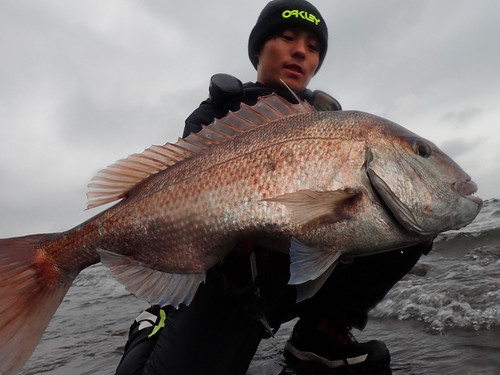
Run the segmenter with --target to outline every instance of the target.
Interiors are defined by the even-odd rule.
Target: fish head
[[[424,236],[436,235],[441,232],[452,229],[458,229],[471,223],[480,211],[483,201],[475,195],[477,186],[465,171],[433,143],[419,136],[396,124],[384,120],[385,124],[381,128],[385,136],[381,136],[367,148],[365,169],[373,190],[381,202],[407,231]]]

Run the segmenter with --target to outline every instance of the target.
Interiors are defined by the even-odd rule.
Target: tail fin
[[[45,235],[34,235],[24,237],[4,239],[0,239],[0,375],[11,375],[16,374],[20,371],[35,349],[50,321],[76,276],[69,277],[58,283],[49,284],[44,279],[42,266],[36,262],[37,255],[36,251],[41,239]]]

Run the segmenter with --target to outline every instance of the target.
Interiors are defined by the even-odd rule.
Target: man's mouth
[[[304,74],[304,72],[302,66],[298,64],[287,64],[286,66],[285,64],[285,69],[287,69],[300,74]]]

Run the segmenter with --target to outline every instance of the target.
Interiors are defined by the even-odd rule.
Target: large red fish
[[[291,283],[298,286],[299,299],[310,298],[331,272],[342,255],[359,256],[385,251],[425,241],[446,230],[463,227],[475,218],[483,203],[475,196],[476,186],[462,169],[430,142],[387,120],[362,112],[316,112],[306,103],[293,105],[274,95],[259,100],[255,107],[243,106],[241,110],[172,145],[154,146],[139,155],[133,155],[100,172],[91,183],[89,208],[121,199],[119,203],[67,232],[0,240],[0,374],[16,374],[31,354],[72,282],[82,269],[100,261],[132,292],[151,303],[176,305],[190,302],[207,270],[220,261],[237,242],[250,238],[275,250],[291,252]]]

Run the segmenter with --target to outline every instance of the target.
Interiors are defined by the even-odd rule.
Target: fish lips
[[[373,170],[368,166],[373,157],[368,149],[367,156],[367,161],[364,168],[373,189],[381,201],[388,209],[399,223],[408,231],[424,236],[431,236],[445,230],[458,229],[471,223],[475,218],[482,207],[483,203],[482,199],[473,195],[477,190],[477,186],[470,178],[458,180],[450,186],[463,198],[477,206],[477,210],[474,215],[464,218],[460,224],[439,230],[439,228],[424,228],[419,223],[413,212],[404,204],[383,179]]]
[[[475,203],[479,206],[478,213],[481,208],[483,204],[483,200],[480,198],[474,195],[478,189],[476,183],[469,179],[455,182],[453,185],[455,189],[458,193],[460,195],[464,198],[469,200]]]

